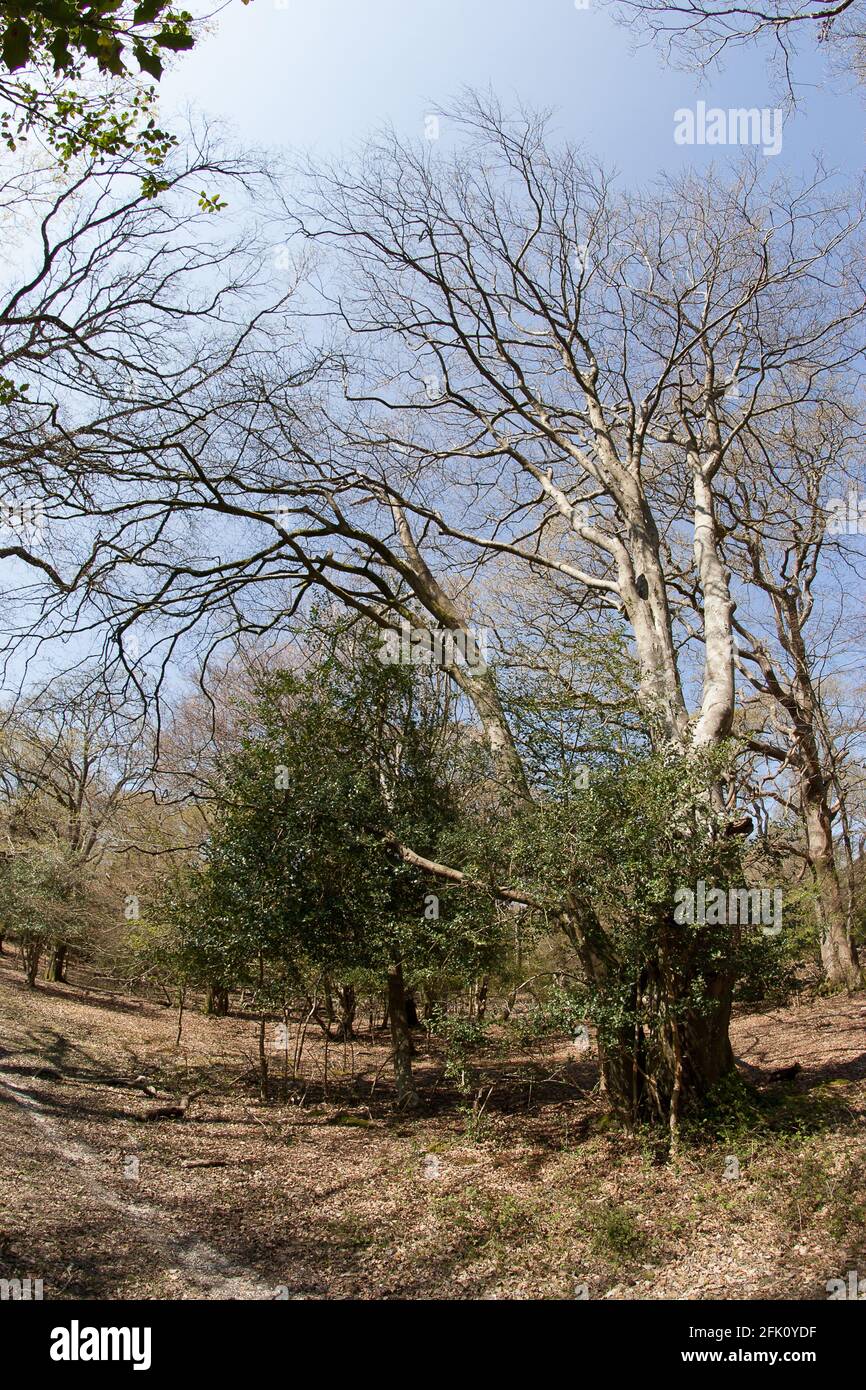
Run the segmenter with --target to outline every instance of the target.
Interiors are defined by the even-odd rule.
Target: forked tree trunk
[[[392,1045],[392,1057],[398,1106],[403,1109],[416,1108],[421,1102],[415,1087],[411,1064],[412,1044],[407,1015],[405,988],[401,963],[397,961],[389,965],[387,978],[388,988],[388,1000]]]
[[[710,998],[705,1013],[688,1004],[694,980],[674,976],[666,981],[659,959],[654,963],[653,1004],[660,1014],[644,1036],[640,1029],[600,1042],[603,1077],[611,1104],[633,1124],[644,1118],[663,1119],[675,1131],[680,1112],[700,1097],[734,1065],[728,1034],[733,983],[727,976],[708,982]],[[618,589],[634,635],[641,676],[641,699],[654,743],[670,743],[685,752],[688,713],[683,693],[659,531],[636,475],[623,469],[611,442],[598,402],[588,397],[588,410],[594,427],[600,465],[607,470],[605,485],[626,522],[625,532],[614,548]],[[694,544],[704,608],[705,658],[699,715],[690,738],[696,746],[714,747],[729,734],[734,708],[734,674],[730,580],[719,551],[719,531],[710,475],[700,457],[690,455],[694,488]],[[479,715],[499,778],[503,802],[530,799],[526,778],[499,696],[494,673],[485,668],[474,673],[458,667],[450,672]],[[418,582],[416,590],[433,618],[449,627],[459,626],[460,615],[421,557],[402,511],[395,509],[395,518],[403,546]],[[591,978],[604,988],[616,984],[617,962],[599,962],[592,944],[567,928]],[[587,529],[568,499],[547,488],[580,535]],[[409,1067],[408,1036],[402,1066]]]

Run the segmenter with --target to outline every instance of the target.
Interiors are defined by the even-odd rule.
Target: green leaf
[[[140,69],[158,80],[162,77],[163,67],[161,60],[157,54],[150,51],[143,44],[137,43],[134,46],[134,55]]]
[[[100,68],[117,76],[123,76],[125,69],[122,60],[123,52],[121,40],[102,35],[99,41],[97,58]]]
[[[166,7],[168,0],[144,0],[134,8],[133,21],[135,25],[144,24],[153,22]]]
[[[23,19],[15,19],[7,26],[2,39],[2,59],[4,64],[10,71],[14,71],[24,66],[30,57],[32,38],[30,26]]]
[[[194,45],[194,37],[187,32],[173,32],[169,30],[161,30],[155,37],[154,41],[158,46],[175,51],[181,51],[191,49]]]
[[[69,0],[44,0],[39,10],[45,19],[58,28],[66,28],[71,24],[78,24],[81,20],[80,13],[74,4],[69,3]]]
[[[67,30],[58,29],[52,37],[49,46],[49,50],[54,61],[54,71],[65,71],[72,66],[73,61],[69,46],[69,34]]]

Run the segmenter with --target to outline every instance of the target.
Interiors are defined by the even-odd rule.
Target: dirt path
[[[180,1237],[173,1231],[164,1213],[152,1203],[129,1201],[107,1177],[105,1160],[93,1148],[69,1139],[35,1096],[23,1086],[5,1079],[0,1068],[0,1090],[22,1107],[49,1157],[75,1167],[77,1184],[85,1189],[92,1204],[112,1212],[117,1218],[117,1231],[134,1244],[142,1242],[152,1249],[169,1275],[182,1277],[189,1298],[262,1300],[280,1297],[280,1291],[262,1282],[252,1271],[238,1271],[214,1248],[193,1236]],[[62,1166],[56,1175],[65,1188],[67,1172]]]
[[[363,1080],[343,1077],[341,1052],[331,1048],[327,1093],[322,1094],[322,1044],[311,1037],[303,1064],[312,1088],[303,1105],[258,1106],[255,1099],[256,1025],[249,1017],[210,1019],[190,1010],[176,1048],[177,1017],[167,1008],[74,985],[26,990],[8,955],[0,960],[0,1277],[42,1277],[47,1298],[497,1298],[570,1298],[583,1285],[592,1299],[826,1298],[826,1281],[866,1267],[866,999],[836,997],[738,1017],[731,1032],[742,1071],[767,1095],[776,1069],[800,1066],[780,1090],[780,1131],[754,1132],[748,1119],[726,1135],[693,1147],[676,1163],[656,1163],[651,1146],[612,1127],[597,1094],[594,1063],[573,1064],[565,1048],[489,1061],[484,1083],[494,1089],[482,1124],[434,1078],[434,1059],[418,1058],[427,1104],[411,1121],[396,1113],[388,1093],[385,1040],[359,1040],[346,1062]],[[206,1087],[183,1121],[144,1121],[151,1100],[137,1079],[143,1074],[166,1096]],[[724,1176],[732,1155],[741,1169],[736,1182]],[[539,1071],[555,1078],[545,1092]]]

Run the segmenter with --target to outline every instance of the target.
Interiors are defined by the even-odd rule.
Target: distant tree
[[[94,877],[126,846],[122,821],[128,800],[147,784],[153,761],[154,743],[146,719],[103,688],[92,673],[53,682],[47,690],[29,695],[0,712],[0,801],[10,853],[15,859],[43,861],[46,852],[67,882],[88,883],[92,891]],[[80,913],[74,914],[67,933],[62,930],[61,894],[52,924],[47,978],[64,981],[71,943],[80,937]]]
[[[35,987],[41,958],[46,949],[56,952],[78,936],[88,912],[88,875],[62,844],[51,842],[25,846],[19,853],[7,852],[0,863],[0,890],[3,899],[2,914],[4,932],[12,935],[19,945],[26,980],[29,987]]]
[[[731,472],[719,504],[724,526],[723,554],[743,586],[734,620],[739,668],[755,695],[744,700],[742,738],[751,750],[780,772],[782,804],[787,798],[785,783],[792,778],[801,836],[789,849],[804,859],[813,880],[823,974],[830,986],[856,989],[863,981],[852,931],[850,895],[843,892],[841,869],[852,856],[845,798],[845,757],[828,716],[827,692],[832,686],[843,643],[842,609],[858,559],[856,539],[834,525],[831,490],[846,494],[837,505],[848,504],[844,470],[858,460],[863,426],[846,403],[834,402],[829,394],[813,412],[802,410],[756,440],[744,433],[739,467]],[[773,472],[765,477],[762,462],[769,451],[773,459]]]

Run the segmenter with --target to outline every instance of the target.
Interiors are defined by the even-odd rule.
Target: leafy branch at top
[[[120,78],[128,72],[125,61],[132,57],[139,70],[158,80],[163,73],[161,51],[183,51],[194,47],[193,17],[188,11],[171,8],[170,0],[144,0],[132,7],[121,0],[14,0],[4,6],[4,16],[0,23],[0,58],[10,73],[49,60],[55,73],[71,75],[86,58],[93,60],[101,71]]]

